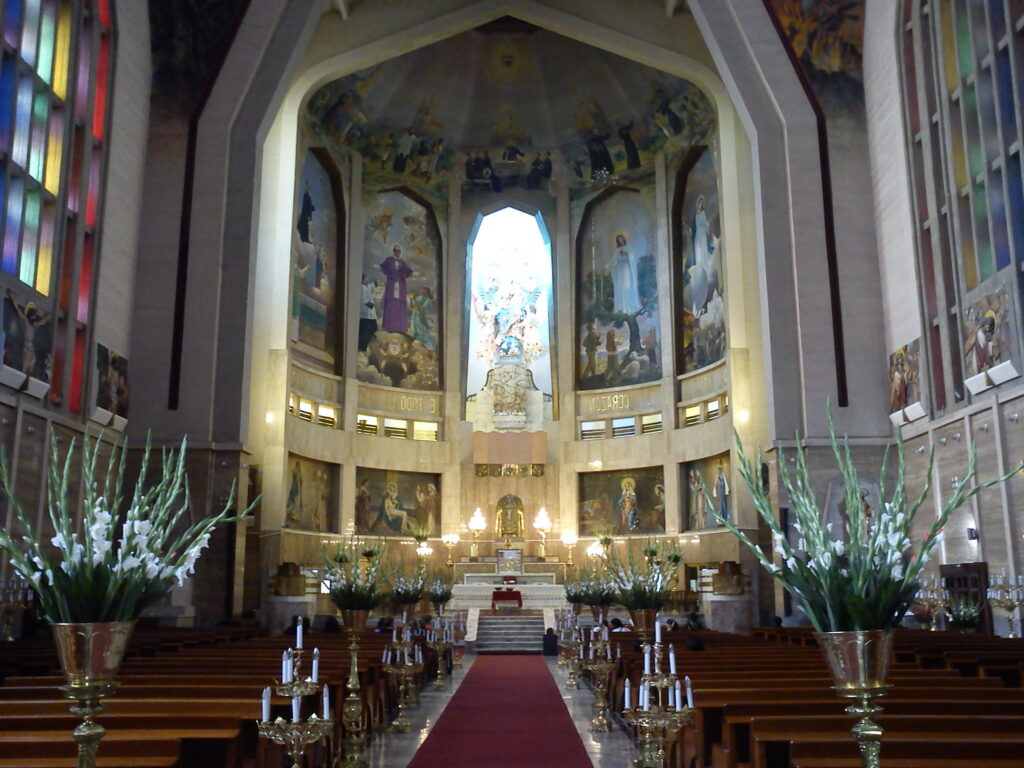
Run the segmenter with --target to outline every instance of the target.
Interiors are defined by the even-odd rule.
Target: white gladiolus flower
[[[838,539],[833,542],[833,548],[835,553],[837,557],[843,555],[845,551],[845,543],[843,539]]]
[[[765,563],[764,568],[771,574],[779,573],[782,569],[778,566],[777,566],[772,563]]]

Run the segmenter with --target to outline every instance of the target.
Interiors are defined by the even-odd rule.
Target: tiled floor
[[[435,690],[429,687],[421,693],[421,705],[407,711],[413,726],[409,734],[377,734],[367,748],[365,756],[371,768],[406,768],[413,756],[443,712],[454,691],[470,669],[475,657],[468,654],[463,661],[463,668],[455,670],[453,681],[446,690]],[[636,756],[636,751],[625,731],[613,719],[613,730],[609,733],[593,734],[588,731],[593,714],[592,709],[593,695],[590,689],[566,690],[564,686],[566,675],[565,671],[558,668],[556,659],[549,656],[546,660],[595,768],[627,768]]]

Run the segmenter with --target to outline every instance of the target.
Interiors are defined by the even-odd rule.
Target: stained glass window
[[[31,374],[49,379],[51,404],[81,414],[89,330],[93,312],[94,282],[99,251],[113,58],[116,41],[114,8],[111,0],[0,0],[4,49],[0,58],[0,194],[4,206],[0,221],[0,285],[10,296],[4,299],[4,312],[13,315],[32,305],[49,332],[34,335],[37,345],[45,342],[47,349],[37,348],[34,358],[47,361]],[[4,364],[17,365],[18,356],[4,350]]]
[[[984,322],[999,324],[1012,315],[1012,294],[1024,295],[1020,269],[1024,261],[1024,181],[1022,177],[1020,87],[1024,80],[1024,2],[1016,0],[904,0],[899,25],[905,117],[909,142],[910,177],[925,326],[935,408],[939,411],[966,399],[980,368],[973,346]],[[1008,337],[1004,361],[1010,357]]]

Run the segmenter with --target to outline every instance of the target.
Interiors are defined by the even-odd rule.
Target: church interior
[[[513,766],[788,768],[1024,766],[1024,377],[1024,0],[4,0],[0,60],[0,283],[4,289],[0,401],[0,768],[73,765],[199,768]],[[106,536],[140,536],[161,529],[200,542],[165,572],[153,566],[140,583],[160,586],[130,615],[115,686],[70,681],[57,626],[114,622],[106,613],[58,619],[47,595],[88,602],[62,583],[78,547],[109,595],[139,559],[105,559]],[[839,683],[833,634],[884,632],[875,682]],[[188,482],[142,501],[130,493],[160,474]],[[101,699],[100,731],[71,731]],[[364,605],[351,597],[379,577],[381,597]]]

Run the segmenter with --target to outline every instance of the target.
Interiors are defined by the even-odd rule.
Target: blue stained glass
[[[12,155],[15,162],[25,169],[27,164],[34,89],[31,75],[22,75],[19,81],[18,90],[15,131]]]
[[[13,58],[9,56],[4,56],[0,65],[0,151],[6,152],[10,150],[11,134],[11,123],[13,115],[15,95],[15,82],[16,66]]]
[[[25,15],[25,23],[22,35],[21,48],[21,57],[32,67],[36,67],[39,37],[40,13],[40,0],[28,0]]]
[[[1009,50],[1005,48],[997,52],[995,59],[995,86],[1004,135],[1004,142],[1008,144],[1013,142],[1016,138],[1015,101],[1009,54]],[[1008,135],[1009,131],[1015,135]]]
[[[1011,224],[1014,247],[1018,261],[1024,261],[1024,181],[1022,181],[1022,172],[1020,152],[1007,157],[1007,179],[1009,218]]]
[[[997,271],[1010,264],[1010,250],[1005,205],[1005,199],[1003,195],[1001,173],[995,170],[986,189],[989,215],[991,220],[992,241]]]
[[[13,177],[11,181],[10,192],[8,198],[7,212],[2,257],[0,265],[4,271],[14,274],[17,270],[19,245],[23,206],[24,182],[20,177]]]
[[[4,38],[7,43],[13,47],[17,47],[19,43],[22,13],[23,7],[23,0],[6,0],[4,6],[5,10],[4,15]]]
[[[989,16],[993,37],[997,43],[1006,32],[1006,21],[1004,4],[1004,0],[989,0]]]

